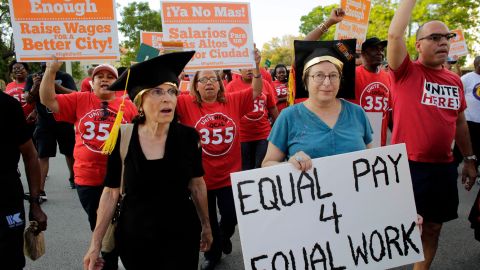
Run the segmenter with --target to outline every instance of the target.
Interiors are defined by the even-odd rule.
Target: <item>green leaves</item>
[[[121,14],[122,19],[119,23],[119,31],[125,36],[125,40],[121,44],[121,46],[125,47],[128,51],[121,59],[122,66],[129,66],[131,62],[135,60],[140,44],[140,31],[147,31],[160,32],[162,31],[161,16],[160,12],[151,10],[147,2],[133,2],[124,8]]]

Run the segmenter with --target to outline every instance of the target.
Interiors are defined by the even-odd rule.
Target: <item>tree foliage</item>
[[[272,67],[278,64],[282,64],[289,65],[293,62],[293,41],[295,40],[302,39],[302,37],[290,35],[286,35],[280,38],[275,37],[270,41],[264,44],[262,50],[262,58],[261,67],[267,59],[271,61],[271,65]]]
[[[418,0],[412,13],[412,18],[406,33],[407,48],[411,56],[416,56],[415,45],[415,33],[419,26],[426,22],[433,20],[439,20],[445,22],[450,29],[460,28],[466,30],[478,29],[480,25],[479,13],[480,1],[476,0],[458,0],[454,1],[448,0]],[[367,37],[376,36],[381,39],[386,39],[388,34],[388,28],[398,5],[398,0],[372,0],[372,4],[369,18],[369,25],[367,33]],[[306,35],[321,23],[328,19],[331,10],[338,5],[330,5],[316,7],[306,15],[301,17],[300,32]],[[479,41],[479,35],[474,31],[464,31],[466,40],[471,52],[473,52],[473,44]],[[330,40],[334,38],[335,27],[331,27],[327,33],[321,37],[325,40]]]
[[[8,0],[1,0],[0,3],[0,79],[7,81],[11,81],[8,75],[8,64],[11,60],[14,53],[13,37],[10,17]]]
[[[131,62],[135,60],[140,44],[140,31],[151,31],[162,32],[161,15],[159,11],[151,10],[147,2],[133,2],[124,8],[121,14],[122,19],[119,23],[119,31],[125,36],[125,40],[120,44],[128,50],[126,55],[122,57],[121,62],[122,66],[129,66]]]

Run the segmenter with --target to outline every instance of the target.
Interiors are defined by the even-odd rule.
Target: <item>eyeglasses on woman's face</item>
[[[159,97],[163,96],[167,94],[170,96],[176,96],[178,95],[178,91],[176,88],[172,87],[166,90],[161,88],[151,88],[148,92],[151,96],[155,97]]]
[[[339,82],[340,78],[340,77],[339,73],[337,73],[325,74],[320,72],[313,75],[308,76],[311,77],[314,82],[319,83],[323,83],[327,77],[329,79],[330,83],[335,83]]]
[[[205,84],[209,82],[214,83],[219,81],[220,80],[216,77],[201,77],[203,78],[199,78],[198,81],[199,82],[203,84]]]

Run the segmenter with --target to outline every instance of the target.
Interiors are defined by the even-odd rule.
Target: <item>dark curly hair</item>
[[[24,62],[18,62],[15,60],[13,60],[8,66],[8,70],[11,75],[13,68],[14,65],[18,63],[19,64],[23,65],[23,66],[27,72],[28,74],[30,71],[30,69],[28,64]]]

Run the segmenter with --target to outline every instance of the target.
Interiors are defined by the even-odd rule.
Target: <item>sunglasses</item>
[[[442,34],[435,33],[424,37],[418,39],[419,41],[422,40],[426,39],[431,41],[438,42],[439,42],[444,38],[448,41],[451,39],[456,37],[456,33],[452,33]]]
[[[108,102],[104,101],[102,102],[101,103],[102,114],[101,121],[106,120],[109,115],[108,106]]]

